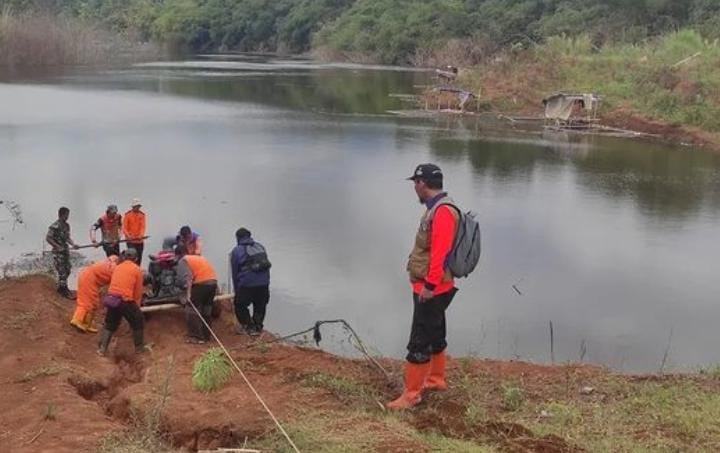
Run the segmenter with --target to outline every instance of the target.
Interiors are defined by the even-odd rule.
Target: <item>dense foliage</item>
[[[195,51],[226,49],[282,51],[296,53],[318,48],[365,55],[386,63],[409,63],[421,50],[440,49],[450,40],[464,40],[485,50],[485,54],[511,46],[517,47],[545,41],[548,37],[588,35],[598,49],[609,42],[634,43],[646,38],[682,28],[693,27],[708,39],[720,37],[720,3],[716,0],[358,0],[0,0],[0,4],[17,9],[44,8],[101,21],[115,29],[135,29],[145,38],[188,46]]]

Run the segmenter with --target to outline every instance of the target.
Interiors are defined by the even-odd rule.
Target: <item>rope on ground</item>
[[[254,387],[250,381],[212,329],[191,300],[186,301],[193,309],[199,318],[212,335],[225,354],[258,400],[269,415],[295,452],[300,453],[298,448],[283,427]]]
[[[264,345],[287,340],[291,338],[306,334],[312,331],[317,346],[319,344],[322,338],[320,332],[320,326],[324,324],[342,324],[344,328],[348,330],[355,339],[359,350],[373,365],[383,373],[387,380],[392,381],[393,379],[388,371],[384,369],[380,363],[375,358],[370,355],[361,339],[348,322],[343,319],[337,319],[331,320],[316,321],[313,327],[266,342],[254,344],[248,347]]]

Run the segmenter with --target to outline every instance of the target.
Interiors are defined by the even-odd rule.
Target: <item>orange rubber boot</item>
[[[387,404],[386,407],[391,410],[402,410],[410,408],[420,403],[422,399],[421,394],[424,382],[430,370],[430,363],[420,364],[416,364],[407,362],[405,369],[405,377],[404,381],[405,387],[401,396],[393,401]]]
[[[442,352],[431,355],[430,372],[424,384],[423,389],[426,390],[433,390],[442,391],[447,390],[448,386],[446,381],[445,374],[447,359],[447,355],[444,349]]]
[[[85,323],[85,319],[87,315],[87,311],[83,308],[78,306],[76,309],[70,322],[71,325],[83,333],[87,333],[87,327]]]
[[[90,310],[92,311],[88,311],[84,319],[84,326],[86,327],[86,331],[90,333],[97,333],[98,329],[93,326],[93,322],[95,317],[95,310]]]

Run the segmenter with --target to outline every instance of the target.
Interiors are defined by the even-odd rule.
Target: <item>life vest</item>
[[[432,223],[435,212],[441,206],[454,203],[450,197],[445,196],[436,202],[432,208],[427,210],[422,217],[420,223],[416,236],[414,246],[410,254],[407,265],[407,270],[412,281],[420,281],[426,278],[429,269],[430,261],[430,250],[432,234]],[[441,282],[449,282],[453,280],[452,274],[446,269]],[[457,224],[458,215],[455,209],[449,208]]]
[[[100,218],[101,222],[101,230],[103,242],[114,242],[120,240],[120,232],[122,225],[121,223],[122,219],[121,215],[117,214],[111,217],[106,214]]]

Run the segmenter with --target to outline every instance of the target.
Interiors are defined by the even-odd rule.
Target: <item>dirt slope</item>
[[[720,439],[720,367],[701,374],[678,376],[626,376],[588,365],[545,366],[522,362],[453,358],[448,363],[449,391],[425,394],[423,403],[405,414],[386,413],[381,404],[397,396],[403,364],[400,360],[382,359],[381,364],[391,372],[390,380],[364,360],[348,360],[314,349],[266,342],[274,338],[266,333],[258,340],[235,334],[232,314],[228,305],[213,327],[264,399],[304,452],[435,452],[439,451],[506,452],[648,451],[719,451]],[[76,452],[97,451],[102,440],[115,432],[140,432],[136,423],[162,408],[158,429],[175,451],[190,451],[247,445],[265,452],[290,450],[265,411],[237,374],[224,388],[207,395],[192,388],[191,375],[194,361],[213,345],[190,345],[183,343],[184,319],[181,310],[147,315],[146,336],[154,345],[152,353],[135,356],[128,327],[124,323],[111,345],[111,354],[106,359],[95,354],[97,335],[77,333],[68,323],[74,304],[57,296],[50,278],[36,276],[0,281],[0,431],[0,452]],[[111,449],[115,452],[160,452],[147,449]]]
[[[162,424],[175,446],[192,449],[230,444],[235,440],[255,437],[273,429],[271,420],[238,376],[233,377],[230,385],[209,396],[192,389],[191,382],[192,364],[208,347],[183,343],[184,319],[181,311],[150,314],[147,318],[146,337],[154,346],[152,353],[141,356],[133,354],[129,329],[124,323],[112,343],[110,358],[96,356],[96,335],[78,333],[67,323],[74,304],[55,295],[52,280],[39,276],[0,282],[0,305],[5,316],[0,331],[0,380],[0,442],[14,452],[30,451],[65,452],[92,451],[102,437],[114,430],[122,429],[134,411],[149,410],[170,372],[170,396]],[[366,364],[343,360],[318,351],[278,345],[266,348],[261,352],[245,349],[252,340],[234,333],[230,313],[225,313],[214,327],[276,415],[281,418],[285,416],[296,392],[296,381],[314,370],[348,370],[349,374],[362,374]],[[320,408],[338,403],[313,397],[301,402],[307,408]]]

